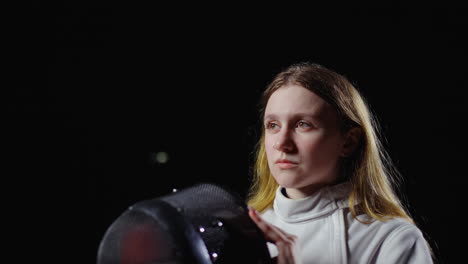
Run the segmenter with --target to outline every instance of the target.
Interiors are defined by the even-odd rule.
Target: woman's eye
[[[303,121],[299,121],[297,124],[297,127],[302,128],[308,128],[312,127],[312,125],[308,123]]]
[[[266,124],[266,129],[275,129],[279,126],[275,123],[270,122]]]

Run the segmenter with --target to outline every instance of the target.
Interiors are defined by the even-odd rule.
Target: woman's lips
[[[277,160],[275,163],[277,164],[279,168],[284,169],[289,169],[298,166],[298,164],[299,163],[284,159],[280,159],[282,160]]]

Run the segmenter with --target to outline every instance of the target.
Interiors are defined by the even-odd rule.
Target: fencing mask
[[[249,264],[272,263],[265,241],[261,232],[248,215],[246,203],[235,193],[215,184],[203,183],[154,199],[137,202],[122,213],[109,227],[99,245],[97,260],[97,264],[129,264],[186,263],[194,264],[243,263]]]

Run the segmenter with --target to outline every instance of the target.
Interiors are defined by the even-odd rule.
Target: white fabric
[[[283,195],[280,187],[277,191],[273,207],[263,212],[262,215],[265,220],[289,233],[298,236],[301,247],[302,260],[304,264],[313,263],[330,263],[334,264],[349,263],[432,263],[431,255],[421,231],[413,224],[401,218],[397,218],[386,221],[375,221],[370,224],[364,224],[353,218],[348,206],[348,198],[350,190],[350,183],[345,183],[322,189],[312,196],[301,199],[290,199]],[[271,256],[275,258],[278,254],[276,246],[271,243],[267,243]],[[367,220],[363,214],[360,220]]]

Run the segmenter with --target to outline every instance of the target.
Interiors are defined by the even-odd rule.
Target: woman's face
[[[323,186],[333,184],[337,179],[339,172],[339,161],[344,143],[344,136],[341,132],[338,114],[328,103],[314,93],[298,85],[286,85],[275,91],[268,100],[264,115],[265,137],[265,144],[268,164],[272,174],[280,186],[285,187],[289,198],[300,198],[312,194]]]

